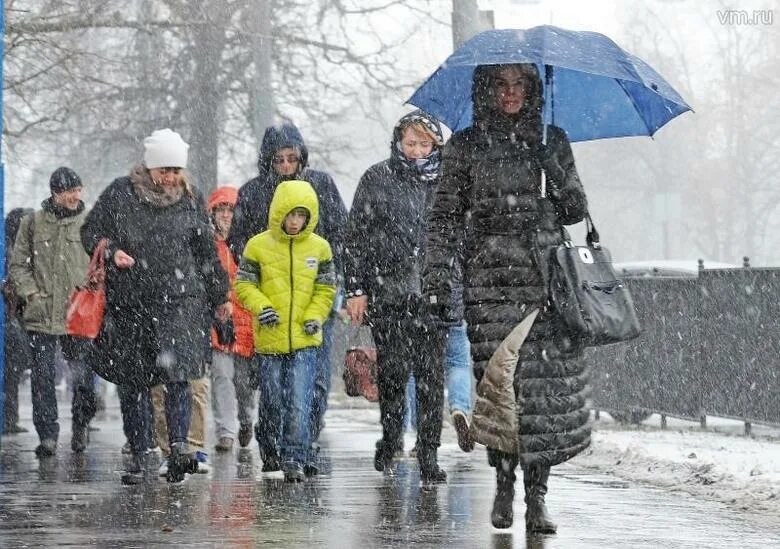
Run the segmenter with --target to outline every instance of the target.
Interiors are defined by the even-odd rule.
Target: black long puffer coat
[[[427,224],[427,262],[425,272],[425,291],[446,300],[449,271],[457,260],[457,246],[463,246],[465,314],[476,374],[479,379],[497,346],[530,311],[544,306],[547,297],[536,250],[563,241],[562,227],[582,220],[588,207],[565,132],[555,126],[548,126],[547,154],[541,154],[541,84],[537,76],[518,119],[512,119],[498,111],[493,95],[492,79],[498,68],[480,67],[475,72],[473,93],[475,125],[453,135],[444,151],[443,172]],[[569,338],[556,312],[543,309],[522,348],[514,380],[519,412],[520,464],[556,465],[574,456],[590,443],[590,428],[586,405],[588,378],[580,346]],[[545,164],[549,194],[541,197],[541,164]],[[462,243],[457,236],[465,229]],[[535,76],[536,70],[525,68]]]
[[[115,383],[143,387],[170,381],[184,381],[201,377],[210,352],[209,336],[215,307],[227,301],[229,282],[217,256],[213,233],[202,196],[195,188],[186,193],[175,203],[163,206],[144,199],[136,190],[133,178],[146,177],[146,170],[136,168],[130,176],[117,179],[105,189],[88,215],[81,230],[83,246],[90,255],[100,239],[107,238],[109,242],[106,265],[106,312],[103,327],[96,341],[90,363],[99,374]],[[117,269],[111,259],[118,248],[135,258],[135,265],[128,269]]]

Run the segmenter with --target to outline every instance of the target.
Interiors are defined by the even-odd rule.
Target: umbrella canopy
[[[599,33],[572,31],[546,25],[524,30],[491,30],[480,33],[459,47],[414,93],[407,102],[437,117],[454,132],[472,125],[472,79],[476,66],[521,63],[537,64],[541,75],[545,75],[544,67],[552,67],[552,85],[545,83],[544,121],[553,123],[566,131],[570,141],[583,141],[603,138],[653,134],[668,121],[691,108],[673,88],[648,64],[617,46],[612,40]]]

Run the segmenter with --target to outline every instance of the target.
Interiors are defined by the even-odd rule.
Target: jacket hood
[[[393,130],[391,146],[391,155],[394,156],[396,150],[399,150],[399,145],[402,135],[402,129],[413,123],[421,123],[436,136],[436,141],[435,149],[440,148],[444,142],[442,129],[438,120],[423,111],[418,109],[407,114],[400,118]]]
[[[303,170],[308,164],[308,151],[301,133],[297,127],[291,122],[286,122],[277,126],[270,126],[266,129],[263,137],[259,155],[258,166],[260,174],[270,173],[273,155],[279,150],[286,147],[293,147],[299,149],[301,158],[299,172]]]
[[[532,85],[530,90],[526,90],[525,100],[520,112],[515,116],[506,115],[498,108],[494,81],[500,71],[505,68],[514,65],[481,65],[476,68],[474,73],[472,91],[473,113],[474,125],[482,129],[494,128],[503,129],[516,134],[526,141],[530,145],[537,145],[541,142],[542,130],[542,111],[543,103],[542,84],[537,67],[533,64],[516,64],[520,69],[525,77],[531,81]]]
[[[238,191],[235,187],[229,186],[221,186],[214,190],[208,197],[207,208],[209,212],[212,212],[215,207],[220,204],[228,204],[232,207],[235,208],[238,198]]]
[[[309,182],[298,180],[288,180],[280,183],[277,187],[269,208],[269,224],[268,228],[275,235],[279,237],[301,239],[313,233],[319,220],[319,206],[316,193]],[[306,208],[309,213],[309,218],[302,232],[296,235],[287,235],[281,227],[285,216],[295,208]]]

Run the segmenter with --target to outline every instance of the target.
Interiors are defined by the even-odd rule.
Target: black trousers
[[[389,454],[393,452],[402,435],[405,406],[405,390],[410,373],[414,374],[416,382],[416,394],[418,409],[418,452],[439,448],[441,435],[444,382],[443,359],[447,330],[433,324],[422,306],[407,305],[403,306],[388,306],[372,311],[370,321],[372,332],[377,349],[379,398],[384,448]]]

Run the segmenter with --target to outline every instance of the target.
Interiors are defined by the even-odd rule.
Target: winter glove
[[[564,181],[566,176],[566,172],[559,162],[557,156],[551,148],[544,144],[539,144],[538,156],[541,166],[545,171],[548,190],[551,194],[557,192]]]
[[[261,325],[269,327],[275,326],[280,323],[280,318],[277,312],[271,307],[267,307],[262,310],[258,316],[258,319]]]
[[[321,323],[317,320],[308,320],[303,323],[303,327],[304,331],[307,335],[312,336],[318,333],[321,328]]]
[[[443,328],[459,325],[461,323],[461,319],[456,318],[449,304],[449,300],[440,298],[434,295],[429,295],[426,300],[426,304],[432,323],[438,327]]]

